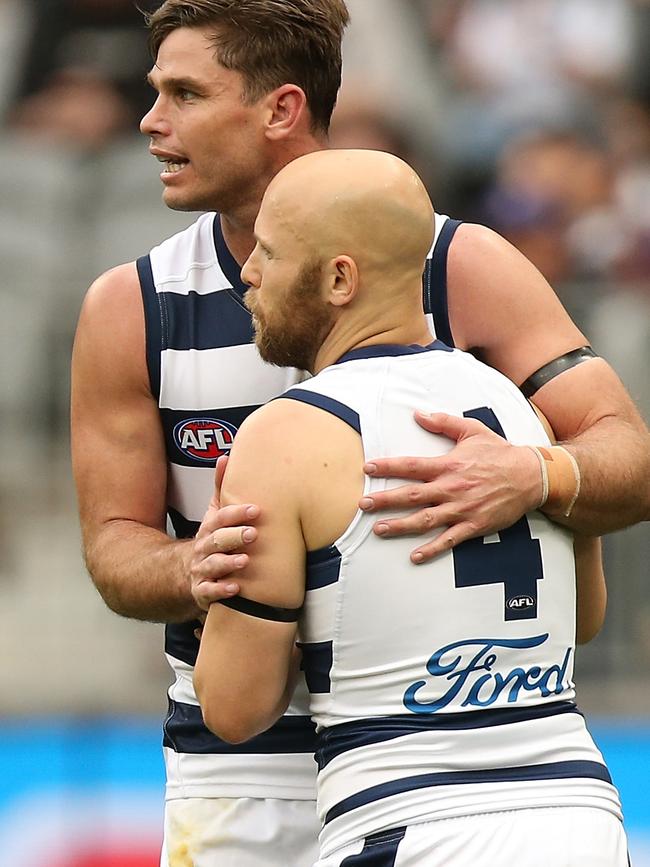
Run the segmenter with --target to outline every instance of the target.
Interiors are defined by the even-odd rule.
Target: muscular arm
[[[542,492],[541,470],[531,449],[512,446],[474,421],[436,414],[430,417],[418,414],[415,419],[426,429],[453,438],[458,445],[444,458],[375,458],[366,470],[372,474],[424,481],[425,485],[405,485],[373,496],[362,508],[375,511],[418,507],[408,518],[380,517],[374,531],[385,536],[421,533],[436,527],[448,528],[434,541],[415,548],[411,557],[418,564],[469,538],[499,531],[539,505]],[[461,225],[449,249],[448,274],[449,313],[454,338],[459,348],[468,349],[518,384],[552,360],[587,343],[537,269],[504,239],[482,226]],[[568,517],[549,512],[555,520],[584,535],[601,535],[650,517],[650,434],[618,377],[603,359],[591,359],[558,375],[535,393],[532,399],[550,421],[560,442],[575,456],[581,473],[581,494]]]
[[[550,360],[588,343],[570,319],[549,285],[535,267],[504,239],[484,227],[469,225],[460,227],[449,251],[449,300],[452,329],[461,347],[475,350],[481,358],[519,384]],[[568,447],[578,462],[582,476],[581,494],[569,518],[555,518],[580,533],[602,534],[650,517],[650,439],[643,421],[618,377],[603,359],[593,359],[564,372],[540,389],[532,398],[550,421],[559,442]]]
[[[144,319],[135,264],[118,267],[99,278],[91,288],[82,308],[74,346],[72,368],[72,411],[71,418],[73,469],[77,486],[84,552],[89,571],[106,604],[117,613],[138,619],[160,621],[187,620],[196,614],[188,579],[191,544],[171,540],[164,531],[167,466],[157,406],[149,390],[145,352]]]
[[[193,551],[193,542],[175,541],[164,532],[167,476],[167,462],[157,405],[150,392],[146,365],[143,309],[135,265],[131,263],[109,271],[93,284],[83,304],[73,350],[71,424],[73,469],[77,488],[84,552],[89,571],[106,604],[120,615],[145,620],[169,622],[191,620],[198,612],[190,591],[190,569]]]

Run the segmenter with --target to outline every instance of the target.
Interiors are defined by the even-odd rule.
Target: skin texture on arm
[[[602,545],[600,537],[591,537],[574,534],[574,552],[576,571],[576,644],[586,644],[597,635],[604,623],[607,601],[607,591],[602,556]],[[539,408],[531,404],[541,422],[551,443],[556,443],[556,437],[548,420]]]
[[[576,589],[577,599],[576,638],[577,644],[586,644],[598,634],[604,623],[607,601],[607,591],[602,559],[602,547],[600,538],[576,535],[574,539],[574,550],[576,565]]]
[[[650,442],[647,428],[617,375],[603,359],[592,359],[557,376],[535,394],[533,400],[548,419],[559,443],[567,445],[581,467],[582,492],[569,518],[556,519],[580,533],[601,534],[650,517]],[[524,256],[497,234],[479,226],[460,227],[457,247],[450,250],[451,317],[454,330],[458,327],[463,346],[476,347],[481,358],[518,384],[550,360],[588,343],[567,314],[545,279]],[[479,306],[479,292],[485,292],[491,304]],[[479,260],[482,268],[482,287],[471,273],[478,274]]]
[[[136,267],[132,262],[109,271],[94,283],[84,301],[76,334],[72,365],[72,400],[71,419],[73,469],[76,482],[84,550],[87,566],[99,591],[108,606],[121,615],[144,620],[172,622],[192,619],[199,612],[190,592],[190,566],[193,554],[193,542],[172,540],[165,532],[165,500],[167,480],[167,462],[157,405],[150,392],[145,357],[144,318]],[[224,575],[234,567],[224,554],[219,565]],[[244,511],[229,517],[242,524],[247,523]],[[223,596],[225,592],[216,584],[214,593]]]
[[[253,555],[240,576],[241,595],[259,602],[289,608],[299,608],[304,598],[305,547],[299,515],[297,457],[287,446],[284,408],[272,402],[249,417],[239,430],[233,446],[221,493],[221,501],[226,504],[254,499],[261,507],[258,538],[251,547]],[[243,741],[268,728],[286,710],[293,687],[293,653],[297,624],[268,621],[216,604],[210,606],[203,630],[194,675],[194,682],[206,725],[221,738],[234,743]]]
[[[450,529],[431,544],[415,549],[421,562],[471,536],[484,535],[508,525],[539,503],[541,496],[541,473],[531,450],[506,445],[501,438],[472,422],[441,415],[417,416],[419,422],[427,429],[454,438],[459,444],[446,458],[373,460],[372,473],[426,481],[420,490],[407,485],[375,498],[372,509],[392,509],[408,505],[425,507],[406,520],[379,519],[378,529],[382,535],[417,533],[432,527],[448,525]],[[480,226],[461,225],[450,246],[448,268],[449,314],[458,348],[469,349],[518,384],[549,361],[589,342],[571,321],[545,279],[514,247],[490,230]],[[645,424],[615,373],[603,359],[592,359],[555,377],[532,397],[549,419],[560,441],[575,456],[582,474],[582,491],[570,516],[555,519],[581,534],[599,535],[650,517],[650,438]]]

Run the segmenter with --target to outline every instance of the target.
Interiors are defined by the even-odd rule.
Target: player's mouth
[[[176,177],[186,168],[190,161],[181,157],[175,155],[171,156],[163,155],[157,155],[157,160],[162,164],[163,168],[160,175],[162,181],[165,182]]]

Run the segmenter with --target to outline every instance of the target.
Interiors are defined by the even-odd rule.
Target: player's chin
[[[170,210],[187,211],[196,211],[209,210],[210,208],[206,206],[203,197],[199,196],[197,192],[185,187],[175,185],[164,186],[162,197],[164,203]]]

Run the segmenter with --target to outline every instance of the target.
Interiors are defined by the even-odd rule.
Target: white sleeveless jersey
[[[152,394],[158,399],[169,464],[168,513],[176,537],[194,537],[212,495],[216,459],[229,451],[236,431],[247,415],[303,377],[297,372],[264,364],[254,346],[251,317],[242,300],[245,288],[240,279],[240,269],[224,243],[218,216],[206,213],[187,229],[162,243],[137,262],[144,304],[148,363]],[[314,729],[308,714],[306,689],[299,687],[287,715],[269,731],[242,745],[230,746],[213,735],[205,728],[191,678],[199,647],[194,634],[197,623],[167,625],[165,650],[176,679],[169,691],[169,712],[163,728],[168,797],[261,797],[298,799],[315,797]],[[423,279],[423,302],[433,333],[437,330],[451,340],[446,311],[446,252],[458,223],[445,217],[436,217],[436,234]]]
[[[370,532],[377,515],[358,513],[346,532],[332,546],[308,554],[305,604],[300,625],[303,659],[318,736],[318,809],[322,824],[322,853],[389,827],[490,811],[565,805],[600,807],[621,816],[618,795],[574,701],[575,579],[572,535],[535,511],[498,535],[472,540],[420,567],[409,563],[414,538],[384,540]],[[391,346],[358,349],[285,395],[331,411],[361,433],[365,456],[442,455],[452,447],[450,441],[423,431],[412,419],[413,408],[478,418],[514,444],[549,442],[532,408],[509,380],[468,355],[437,342],[431,348]],[[397,480],[367,479],[366,493],[397,485]]]

